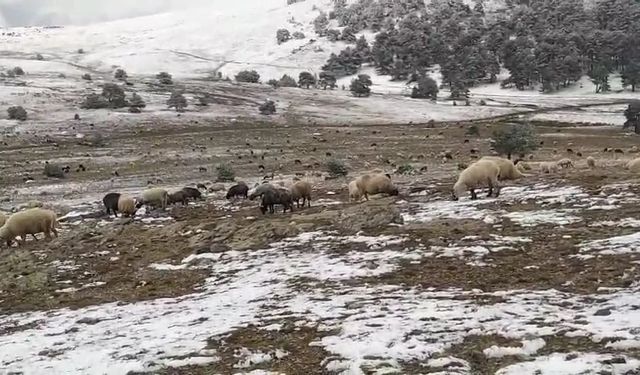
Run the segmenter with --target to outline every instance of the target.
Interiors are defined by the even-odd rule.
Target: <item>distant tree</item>
[[[364,36],[361,36],[361,37],[357,39],[355,49],[355,51],[358,56],[361,60],[361,61],[366,63],[371,61],[371,49],[369,45],[369,44]]]
[[[245,70],[240,72],[236,74],[235,79],[237,82],[258,83],[259,83],[260,79],[260,75],[254,70],[249,71]]]
[[[84,80],[91,81],[92,79],[91,75],[87,73],[83,74],[81,78]]]
[[[141,107],[137,107],[131,106],[128,111],[131,113],[136,114],[140,113],[142,112],[140,108]]]
[[[513,154],[524,154],[536,150],[539,144],[536,137],[534,128],[528,124],[511,124],[494,131],[491,143],[493,149],[500,154],[506,155],[509,160]]]
[[[350,90],[353,95],[357,97],[368,97],[371,91],[370,87],[372,83],[370,76],[365,74],[360,74],[357,78],[352,80],[350,86]]]
[[[36,53],[36,60],[42,61],[43,60],[44,60],[43,54],[42,56],[39,52],[37,55]]]
[[[301,87],[310,88],[311,86],[315,86],[316,82],[316,78],[311,73],[307,72],[301,72],[299,75],[298,85]]]
[[[157,74],[156,77],[159,81],[160,84],[167,85],[171,85],[173,84],[172,75],[167,72],[161,72]]]
[[[131,98],[129,102],[130,107],[140,108],[144,108],[146,107],[146,103],[144,101],[141,96],[140,97],[137,93],[133,93]]]
[[[262,104],[258,107],[260,114],[265,115],[271,115],[276,113],[276,109],[275,102],[271,100],[267,100]]]
[[[88,109],[101,109],[109,107],[109,103],[105,97],[101,95],[94,93],[90,93],[84,100],[81,104],[81,108]]]
[[[435,80],[427,76],[419,78],[417,85],[413,89],[411,95],[412,98],[419,98],[436,100],[439,90],[438,86]]]
[[[84,54],[85,53],[83,49],[81,48],[77,50],[77,53],[80,54]]]
[[[349,26],[348,26],[343,29],[339,38],[341,40],[348,43],[354,43],[357,41],[356,34],[353,28]]]
[[[284,43],[290,40],[291,39],[291,35],[289,31],[287,29],[283,28],[282,29],[278,29],[276,35],[277,43],[280,44]]]
[[[305,38],[305,34],[304,33],[299,31],[295,31],[292,35],[293,38],[296,39],[303,39]]]
[[[170,97],[167,102],[168,108],[175,108],[176,112],[184,112],[185,109],[188,105],[188,103],[182,92],[178,91],[173,91]]]
[[[326,72],[321,72],[319,75],[319,84],[322,88],[324,90],[328,89],[326,88],[333,89],[336,87],[336,83],[337,81],[335,75],[332,74],[334,73]]]
[[[271,79],[267,81],[267,83],[268,85],[274,87],[272,88],[277,88],[281,85],[279,85],[279,81],[275,79]]]
[[[610,73],[608,68],[603,64],[599,64],[593,68],[589,73],[589,77],[595,86],[595,92],[598,93],[610,91],[610,87],[608,79]]]
[[[114,74],[114,78],[118,80],[126,80],[128,77],[128,75],[125,70],[121,69],[117,69]]]
[[[124,90],[120,86],[112,83],[108,83],[103,86],[102,96],[106,99],[109,104],[109,108],[121,108],[127,106],[127,104]]]
[[[622,73],[623,85],[624,87],[631,86],[632,92],[635,92],[638,85],[640,85],[640,63],[633,62],[626,66],[624,72]]]
[[[25,74],[24,70],[20,67],[18,66],[19,67],[14,67],[13,70],[12,70],[15,75],[16,76],[20,76],[25,75]]]
[[[336,77],[341,77],[356,74],[360,68],[363,62],[363,60],[357,50],[348,47],[342,51],[341,51],[339,55],[332,53],[326,63],[322,68],[323,71],[331,73]]]
[[[12,106],[7,109],[8,114],[8,118],[13,120],[26,121],[27,119],[27,113],[25,109],[21,106]]]
[[[626,120],[627,120],[623,126],[624,129],[628,128],[633,127],[636,134],[640,134],[640,101],[635,101],[630,103],[624,113]]]
[[[327,29],[329,24],[329,20],[326,13],[322,12],[313,22],[315,31],[318,36],[325,36],[327,32]]]
[[[279,81],[279,87],[298,87],[297,83],[296,83],[295,79],[290,76],[286,74],[284,74]]]

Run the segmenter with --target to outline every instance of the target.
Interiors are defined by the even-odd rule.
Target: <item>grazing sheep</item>
[[[143,204],[152,206],[157,207],[161,207],[162,209],[166,209],[168,200],[168,193],[166,190],[159,188],[146,189],[142,194],[142,198],[141,200]]]
[[[271,214],[275,213],[275,205],[279,204],[283,206],[283,213],[286,213],[287,209],[293,212],[293,201],[291,193],[289,190],[282,188],[277,188],[279,189],[267,190],[262,194],[262,202],[260,208],[262,213],[266,215],[267,209]]]
[[[626,165],[626,169],[627,169],[633,172],[640,172],[640,158],[636,158],[629,161]]]
[[[140,206],[137,203],[135,199],[129,196],[120,195],[117,205],[118,211],[122,213],[122,215],[126,217],[130,217],[134,216]]]
[[[275,186],[272,185],[268,183],[263,183],[254,189],[254,190],[249,196],[249,200],[253,200],[258,197],[262,197],[266,192],[268,192],[276,190]]]
[[[361,193],[360,195],[360,190],[358,189],[357,180],[354,180],[349,183],[348,187],[349,193],[349,200],[352,201],[359,202],[362,198]]]
[[[565,158],[560,160],[557,163],[557,165],[564,169],[571,167],[572,167],[573,169],[574,165],[571,159]]]
[[[596,167],[596,163],[595,159],[592,156],[588,156],[586,159],[587,165],[589,168],[594,168]]]
[[[226,199],[229,199],[237,197],[242,197],[246,199],[248,196],[249,187],[244,182],[240,182],[229,189],[226,195]]]
[[[175,192],[168,195],[168,199],[167,203],[170,205],[177,203],[182,203],[182,205],[187,205],[188,203],[188,198],[185,193],[185,192],[181,190],[176,192]]]
[[[557,163],[551,162],[541,162],[539,165],[540,170],[544,173],[554,173],[558,171],[558,167]]]
[[[304,207],[306,202],[308,207],[310,207],[312,186],[309,182],[305,181],[296,181],[291,188],[291,192],[293,201],[295,201],[298,208],[301,208],[300,203],[300,199],[302,199],[302,207]]]
[[[204,199],[202,196],[202,194],[198,189],[190,187],[184,187],[181,192],[184,192],[186,198],[188,199],[192,198],[195,200],[200,200]]]
[[[469,191],[473,200],[477,199],[476,188],[488,186],[489,188],[488,197],[494,196],[498,198],[500,191],[499,179],[500,173],[500,169],[494,161],[484,159],[486,160],[480,160],[470,165],[468,168],[461,172],[456,183],[454,184],[452,193],[453,199],[457,201],[464,192]]]
[[[103,197],[103,203],[105,207],[107,215],[109,215],[112,213],[116,216],[117,216],[119,200],[121,195],[120,193],[109,193]]]
[[[499,177],[500,181],[511,180],[516,180],[525,176],[523,174],[511,160],[500,157],[490,156],[485,156],[480,159],[480,161],[484,160],[494,162],[498,166],[499,170]]]
[[[39,233],[44,233],[47,239],[51,239],[51,232],[57,238],[57,232],[56,227],[58,226],[56,214],[52,211],[39,208],[28,209],[11,215],[0,229],[0,238],[6,241],[7,246],[11,246],[16,237],[20,237],[22,241],[18,241],[19,245],[26,243],[26,236],[30,234],[37,239],[35,235]]]
[[[356,179],[356,184],[358,188],[360,195],[364,197],[367,201],[369,200],[368,196],[383,193],[393,196],[397,196],[399,192],[396,186],[392,182],[389,175],[383,174],[366,174]]]

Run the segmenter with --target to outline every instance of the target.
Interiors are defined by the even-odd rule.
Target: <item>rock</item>
[[[621,364],[626,364],[627,362],[625,358],[623,357],[614,357],[610,359],[603,360],[602,363],[606,365]]]
[[[225,184],[217,183],[211,185],[208,190],[210,192],[214,192],[225,191],[226,189],[224,185]]]
[[[594,315],[595,316],[607,316],[611,315],[611,310],[608,308],[603,308],[605,309],[600,309],[595,312]]]
[[[92,318],[85,317],[78,320],[77,323],[80,324],[94,325],[106,319]]]

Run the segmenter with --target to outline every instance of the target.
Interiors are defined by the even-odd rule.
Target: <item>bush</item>
[[[512,154],[525,154],[534,150],[538,147],[539,144],[534,129],[531,125],[527,124],[517,125],[519,124],[511,124],[494,131],[493,138],[491,141],[491,145],[494,150],[500,154],[506,154],[510,160]]]
[[[348,171],[345,165],[341,160],[333,159],[334,160],[329,160],[327,163],[327,170],[331,177],[340,177],[347,176],[348,172]]]
[[[27,119],[27,113],[25,109],[21,106],[13,106],[7,109],[8,114],[8,118],[14,120],[26,121]]]
[[[40,61],[44,60],[44,58],[39,52],[36,56],[36,60]]]
[[[411,175],[416,174],[416,169],[410,164],[405,164],[400,166],[399,166],[395,173],[397,174],[406,175]]]
[[[9,78],[15,78],[16,76],[15,72],[12,70],[7,70],[6,75]]]
[[[250,70],[252,71],[242,71],[238,73],[235,77],[236,82],[258,83],[259,83],[260,79],[260,75],[254,70]]]
[[[273,87],[274,88],[278,88],[279,86],[279,81],[275,79],[271,79],[267,81],[267,83],[268,85]]]
[[[271,100],[266,100],[264,103],[259,106],[259,110],[260,114],[265,115],[271,115],[276,113],[276,108],[275,104],[276,103]]]
[[[199,96],[197,97],[198,103],[197,101],[196,106],[208,106],[209,104],[208,99],[207,97],[203,95],[204,96]]]
[[[436,100],[439,90],[438,86],[435,80],[427,76],[419,78],[417,85],[413,89],[411,95],[412,98],[416,98]]]
[[[65,74],[64,73],[60,73],[58,76],[58,78],[65,79],[67,78]]]
[[[114,78],[120,80],[124,80],[128,78],[128,75],[125,70],[121,69],[117,69],[114,74]]]
[[[109,108],[122,108],[128,105],[127,104],[124,90],[118,84],[108,83],[103,86],[102,96],[106,99],[109,104]]]
[[[341,35],[340,31],[335,29],[331,29],[326,32],[327,39],[332,42],[335,42],[339,40]]]
[[[351,81],[350,90],[353,95],[357,97],[368,97],[371,91],[370,88],[372,84],[371,77],[365,74],[360,74],[357,79],[354,79]]]
[[[177,91],[173,91],[171,95],[167,102],[168,108],[175,108],[177,113],[178,112],[184,112],[185,109],[188,105],[187,101],[182,92]]]
[[[303,39],[305,38],[305,34],[299,31],[297,31],[293,33],[292,36],[294,39]]]
[[[221,164],[216,167],[217,178],[217,182],[233,182],[235,178],[235,174],[233,170],[229,165],[225,164]]]
[[[25,75],[25,74],[24,70],[20,67],[18,66],[13,68],[12,71],[16,77],[17,76]]]
[[[282,87],[298,87],[297,83],[296,83],[295,79],[294,79],[286,74],[285,73],[279,81],[279,86]]]
[[[483,99],[482,98],[479,102],[479,105],[482,106],[486,106],[487,104],[485,100]]]
[[[334,89],[336,86],[336,80],[337,82],[335,75],[329,72],[321,72],[319,75],[319,84],[325,91],[328,87],[330,89]]]
[[[91,81],[92,81],[92,78],[90,74],[86,73],[84,74],[83,74],[81,78],[84,80]]]
[[[276,35],[277,42],[280,46],[280,44],[285,43],[291,39],[291,35],[289,31],[287,29],[281,28],[283,29],[278,29]]]
[[[131,108],[145,108],[146,106],[146,104],[142,98],[137,93],[133,93],[131,98],[129,104]]]
[[[465,132],[465,134],[470,135],[479,136],[480,134],[479,129],[477,125],[470,125]]]
[[[77,50],[77,53],[80,54],[84,54],[85,53],[83,49],[81,48]]]
[[[298,85],[301,87],[306,87],[307,89],[311,86],[315,86],[316,82],[316,79],[311,73],[307,72],[302,72],[299,74],[299,78]]]
[[[171,74],[170,74],[166,72],[161,72],[157,74],[156,77],[159,81],[159,83],[165,85],[169,85],[173,84],[172,78]]]
[[[109,107],[109,102],[102,96],[95,93],[90,93],[81,104],[81,108],[88,109],[101,109]]]

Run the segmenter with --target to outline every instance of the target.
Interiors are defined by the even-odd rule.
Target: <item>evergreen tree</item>
[[[610,72],[607,67],[603,64],[597,64],[589,73],[589,77],[595,86],[595,93],[601,93],[608,92],[610,89],[609,80],[608,82]]]
[[[640,101],[633,101],[627,108],[624,113],[626,120],[627,120],[624,125],[623,128],[633,127],[636,134],[640,134]]]
[[[512,124],[499,129],[494,132],[491,142],[491,147],[500,154],[506,155],[509,160],[513,154],[524,154],[536,150],[539,144],[536,137],[534,128],[530,125],[524,125]]]
[[[121,69],[117,69],[114,74],[114,78],[118,80],[125,80],[129,77],[128,76],[125,70]]]
[[[427,76],[425,76],[418,79],[418,84],[413,88],[411,96],[413,98],[425,98],[429,99],[436,100],[439,90],[438,86],[435,80]]]
[[[372,84],[371,77],[365,74],[361,74],[356,78],[351,81],[350,90],[353,95],[357,97],[368,97],[371,91],[370,87]]]
[[[184,112],[186,107],[188,106],[188,103],[182,92],[178,91],[174,91],[171,95],[167,102],[168,108],[175,108],[176,112]]]
[[[299,75],[298,85],[301,87],[304,87],[308,89],[312,86],[315,86],[316,82],[316,78],[311,73],[307,72],[301,72]]]
[[[159,80],[160,84],[166,85],[170,85],[173,84],[172,78],[171,74],[170,74],[166,72],[161,72],[156,75],[156,78]]]
[[[366,39],[364,35],[357,39],[355,48],[355,52],[363,63],[367,63],[371,61],[371,50],[369,44]]]
[[[129,106],[132,107],[140,108],[144,108],[146,107],[146,103],[144,101],[137,93],[133,93],[131,98],[129,102]]]
[[[624,87],[631,86],[632,93],[636,91],[636,86],[640,85],[640,62],[633,62],[626,66],[624,72],[622,73],[623,85]]]
[[[281,28],[283,29],[278,29],[276,35],[277,43],[280,44],[284,43],[290,40],[291,39],[291,35],[289,31],[287,29]]]
[[[328,24],[329,26],[329,20],[327,16],[323,11],[313,22],[315,31],[318,36],[325,36],[327,32]]]
[[[279,81],[279,86],[282,87],[298,87],[297,83],[296,83],[295,79],[290,76],[286,74],[284,74]]]
[[[235,79],[237,82],[258,83],[260,79],[260,75],[254,70],[249,71],[245,70],[240,72],[236,74]]]
[[[109,104],[109,108],[121,108],[126,106],[127,104],[124,91],[118,84],[108,83],[103,86],[102,96],[106,99]]]
[[[321,72],[319,75],[319,85],[323,88],[321,89],[326,90],[328,88],[333,90],[336,86],[336,80],[337,82],[335,75],[329,72]]]

